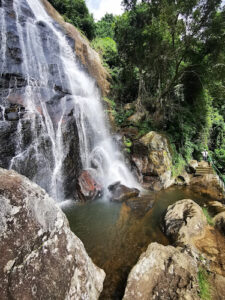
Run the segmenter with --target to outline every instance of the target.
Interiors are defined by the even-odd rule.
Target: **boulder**
[[[207,220],[203,212],[201,207],[193,201],[189,199],[183,199],[168,207],[166,214],[164,218],[164,231],[167,236],[177,245],[182,245],[180,246],[189,245],[194,245],[194,239],[203,235],[205,231],[205,228],[207,224]]]
[[[87,170],[83,170],[81,174],[78,179],[77,187],[79,198],[84,201],[93,200],[101,196],[103,190],[102,188],[93,177],[91,173]]]
[[[190,185],[191,177],[191,175],[184,171],[176,178],[175,183],[178,185]]]
[[[95,266],[87,254],[82,242],[71,232],[67,219],[62,211],[48,195],[44,190],[24,177],[13,171],[9,171],[0,168],[0,268],[0,287],[2,300],[13,299],[97,299],[103,288],[103,283],[105,275],[104,271]]]
[[[165,136],[156,132],[151,131],[140,139],[138,142],[135,142],[132,148],[132,160],[138,170],[139,173],[142,177],[143,187],[149,189],[155,190],[156,191],[167,188],[173,184],[174,184],[174,180],[172,177],[172,156],[170,150],[169,142]]]
[[[209,200],[208,205],[210,208],[210,212],[211,210],[213,214],[216,215],[222,212],[225,212],[225,205],[220,202],[216,201],[210,201]]]
[[[190,182],[190,189],[195,192],[206,196],[218,201],[224,202],[225,200],[225,194],[223,190],[223,187],[221,186],[217,176],[213,174],[205,174],[207,175],[197,176],[192,178]]]
[[[114,202],[123,202],[133,197],[137,197],[138,196],[140,192],[138,189],[134,188],[129,188],[124,185],[123,186],[120,182],[116,182],[108,187],[108,189],[111,193],[110,199]]]
[[[218,228],[225,236],[225,212],[222,212],[218,214],[214,217],[213,221],[214,219],[215,227]]]
[[[198,270],[195,260],[185,253],[182,253],[177,249],[171,246],[165,246],[155,243],[151,243],[148,248],[140,257],[138,263],[134,266],[129,275],[124,297],[123,300],[138,299],[142,300],[159,299],[189,299],[195,300],[200,299],[198,295],[198,280],[197,274]]]
[[[187,168],[188,172],[191,173],[195,173],[196,171],[197,166],[198,168],[198,161],[195,160],[191,160],[188,165]]]

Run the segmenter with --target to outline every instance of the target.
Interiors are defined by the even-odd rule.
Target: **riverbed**
[[[103,269],[106,273],[106,278],[104,284],[104,289],[100,297],[101,300],[116,299],[122,299],[128,275],[131,269],[136,263],[139,257],[146,249],[151,242],[157,242],[166,245],[170,244],[167,238],[162,232],[161,225],[162,218],[168,206],[182,199],[192,199],[202,206],[206,203],[208,199],[193,192],[188,188],[180,187],[175,186],[163,191],[156,193],[148,193],[147,198],[150,200],[136,207],[130,207],[125,204],[115,203],[102,198],[96,201],[83,204],[78,204],[70,202],[62,208],[67,216],[72,230],[82,241],[89,255],[97,266]]]

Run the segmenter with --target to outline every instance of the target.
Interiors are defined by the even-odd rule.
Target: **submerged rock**
[[[123,202],[133,197],[137,197],[138,196],[140,192],[138,189],[134,188],[129,188],[124,185],[120,184],[120,182],[116,182],[108,187],[108,189],[111,193],[111,201],[118,202]]]
[[[16,172],[0,169],[0,280],[1,300],[14,299],[97,299],[103,288],[103,283],[105,275],[104,271],[95,266],[87,254],[82,242],[71,232],[67,219],[61,210],[47,194],[38,186]]]
[[[159,299],[174,299],[172,300],[186,299],[195,300],[200,299],[198,295],[198,284],[197,275],[198,269],[195,260],[188,255],[171,246],[165,246],[155,243],[151,243],[148,248],[147,251],[143,253],[139,259],[138,263],[134,266],[129,275],[124,297],[123,300],[138,299],[142,300]]]
[[[134,197],[130,198],[125,201],[126,205],[131,208],[132,211],[136,214],[140,216],[144,216],[153,206],[155,202],[155,198],[154,195],[145,195],[147,196]]]
[[[204,234],[204,231],[207,224],[207,221],[201,207],[193,201],[189,199],[185,199],[179,201],[172,205],[168,207],[166,214],[164,218],[164,230],[167,236],[171,238],[173,242],[177,245],[194,245],[193,239],[200,236]]]
[[[77,190],[78,194],[80,199],[84,201],[91,200],[93,200],[101,196],[103,189],[96,181],[88,170],[84,170],[81,174],[78,179]]]

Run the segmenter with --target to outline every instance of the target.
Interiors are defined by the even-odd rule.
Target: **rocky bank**
[[[147,250],[140,257],[138,263],[134,266],[129,275],[125,294],[123,299],[172,299],[202,299],[202,279],[206,286],[207,294],[210,299],[215,300],[223,299],[225,278],[224,253],[225,242],[224,229],[225,220],[223,211],[214,218],[215,228],[208,225],[206,217],[203,212],[202,208],[193,201],[189,199],[185,199],[177,202],[173,205],[169,206],[163,219],[163,229],[166,235],[170,238],[171,242],[174,246],[165,246],[155,243],[150,244]]]
[[[0,251],[1,255],[0,260],[0,281],[1,299],[57,299],[61,300],[68,299],[97,299],[103,288],[103,283],[105,276],[104,271],[95,266],[92,261],[88,256],[81,241],[71,232],[67,219],[59,207],[55,204],[54,200],[49,197],[44,190],[24,177],[13,171],[8,171],[0,168]]]

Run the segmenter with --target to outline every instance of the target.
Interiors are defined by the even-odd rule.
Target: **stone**
[[[138,215],[143,216],[152,208],[155,202],[155,198],[154,195],[142,195],[144,196],[134,197],[130,198],[125,201],[126,205],[131,208],[131,210],[138,214]]]
[[[198,168],[198,161],[195,160],[191,160],[188,165],[187,168],[188,172],[191,173],[195,173],[196,171],[197,166]]]
[[[172,300],[186,299],[195,300],[200,299],[198,295],[198,282],[197,275],[198,269],[195,260],[186,253],[182,253],[177,249],[171,246],[165,246],[155,243],[153,243],[148,246],[148,250],[141,255],[136,265],[134,266],[129,275],[123,300],[128,300],[133,299],[137,300],[166,299],[174,299]]]
[[[143,120],[145,117],[146,113],[144,112],[136,112],[136,113],[130,116],[127,120],[128,122],[136,124],[134,123],[137,123],[143,121]]]
[[[176,180],[176,184],[179,185],[190,185],[191,177],[191,175],[184,171],[178,176],[178,178]]]
[[[205,231],[207,224],[207,220],[205,216],[201,207],[193,201],[189,199],[183,199],[168,207],[164,219],[164,231],[166,235],[170,238],[175,245],[183,246],[186,245],[194,246],[194,239],[203,235]]]
[[[223,188],[220,184],[216,175],[212,174],[205,174],[207,175],[197,176],[192,178],[190,182],[190,189],[195,192],[206,196],[218,201],[225,202],[225,194],[223,190]]]
[[[165,136],[156,132],[151,131],[140,139],[140,140],[135,142],[132,148],[132,160],[134,164],[135,164],[142,182],[143,187],[149,189],[156,191],[167,188],[173,184],[174,184],[174,180],[172,177],[172,155],[171,157],[169,142]]]
[[[80,199],[84,201],[87,201],[94,200],[102,195],[102,191],[103,189],[100,185],[93,177],[91,173],[87,170],[83,170],[81,174],[78,179],[77,186],[77,191]]]
[[[214,218],[213,220],[215,224],[215,227],[218,229],[225,235],[225,212],[220,212],[222,213],[217,214]]]
[[[138,196],[140,192],[139,190],[135,188],[131,188],[127,187],[124,185],[120,184],[120,182],[116,182],[108,187],[108,189],[111,193],[110,198],[111,201],[116,202],[123,202],[131,198],[136,197]]]
[[[209,208],[210,206],[210,211],[212,211],[214,215],[216,215],[222,212],[225,212],[225,205],[220,202],[216,201],[209,201],[208,204]]]
[[[0,280],[1,300],[16,299],[97,299],[103,288],[103,283],[105,275],[104,271],[95,266],[87,254],[82,242],[71,232],[67,219],[62,211],[48,195],[44,190],[24,177],[13,171],[0,169],[0,270]]]

